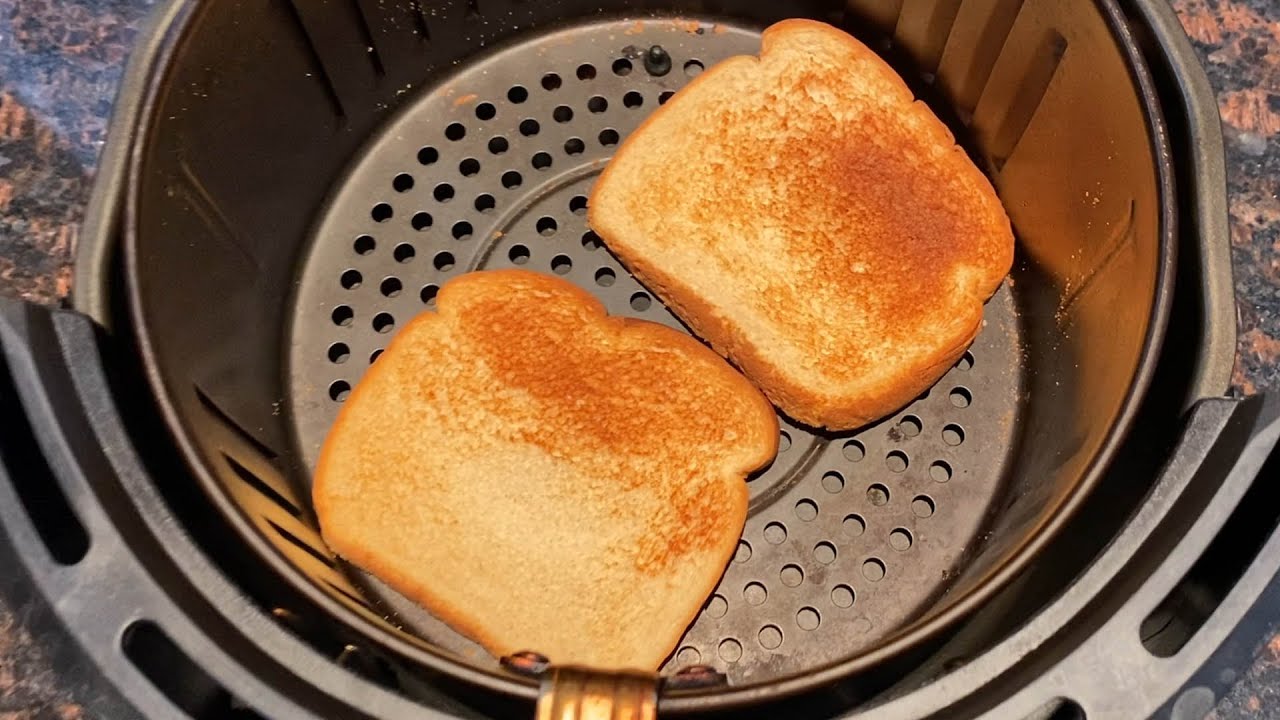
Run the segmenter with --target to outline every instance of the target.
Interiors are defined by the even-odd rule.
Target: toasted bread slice
[[[721,358],[691,337],[655,323],[608,317],[599,301],[564,280],[511,269],[462,275],[440,289],[437,313],[423,313],[400,332],[346,401],[321,451],[312,494],[324,537],[336,553],[385,581],[497,656],[533,649],[557,663],[581,663],[602,668],[656,669],[669,654],[722,575],[740,537],[747,511],[746,475],[775,457],[779,430],[773,408],[753,386]]]
[[[589,204],[589,223],[621,261],[701,337],[738,366],[789,416],[808,425],[837,429],[855,428],[898,409],[935,382],[975,338],[981,324],[982,307],[1011,267],[1014,242],[1009,222],[989,182],[956,144],[951,133],[876,54],[845,33],[818,22],[788,19],[765,30],[760,57],[733,57],[708,69],[657,111],[625,141],[596,184]]]

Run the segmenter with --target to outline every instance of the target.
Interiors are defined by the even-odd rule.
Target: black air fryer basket
[[[75,313],[5,305],[6,433],[0,440],[0,513],[13,555],[118,703],[149,713],[182,712],[197,717],[475,717],[498,714],[566,718],[700,714],[910,717],[1135,717],[1160,709],[1189,717],[1224,687],[1263,629],[1247,615],[1277,570],[1275,490],[1254,481],[1280,433],[1274,402],[1226,399],[1235,337],[1216,108],[1170,10],[1157,0],[1074,2],[1027,0],[588,1],[174,0],[161,8],[128,73],[77,265]],[[853,433],[821,434],[783,419],[778,459],[750,480],[750,518],[724,578],[659,675],[599,673],[528,653],[501,663],[381,583],[335,557],[323,543],[310,504],[310,471],[335,412],[399,326],[433,306],[440,284],[470,270],[516,266],[560,276],[596,294],[612,312],[684,328],[610,253],[584,222],[591,185],[626,134],[707,66],[732,55],[758,53],[760,30],[786,17],[814,17],[851,32],[888,59],[991,177],[1018,234],[1018,257],[971,350],[928,392],[891,417]]]

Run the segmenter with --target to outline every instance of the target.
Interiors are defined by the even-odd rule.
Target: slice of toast
[[[833,429],[851,429],[895,411],[935,383],[973,341],[980,327],[983,305],[1011,268],[1014,245],[1010,224],[989,182],[957,145],[951,133],[876,54],[845,33],[818,22],[788,19],[765,30],[760,57],[736,56],[711,67],[660,108],[625,141],[596,184],[589,205],[589,224],[626,266],[704,340],[742,369],[784,413],[805,424]]]
[[[691,337],[655,323],[608,317],[599,301],[564,280],[524,271],[508,270],[464,274],[440,289],[437,313],[425,312],[400,331],[347,400],[323,446],[312,492],[324,538],[338,555],[366,569],[499,657],[521,650],[538,651],[557,663],[580,663],[602,668],[656,669],[673,648],[717,583],[736,548],[747,512],[746,475],[775,457],[780,429],[768,401],[723,359]]]

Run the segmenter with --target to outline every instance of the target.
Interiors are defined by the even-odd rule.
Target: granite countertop
[[[47,304],[58,304],[70,291],[72,257],[111,107],[128,55],[151,0],[0,0],[0,292]],[[1280,389],[1280,0],[1172,0],[1216,90],[1226,139],[1231,238],[1240,322],[1240,338],[1233,384],[1243,395]],[[54,671],[47,647],[29,631],[25,609],[0,602],[0,720],[33,718],[86,719],[82,696]],[[1259,638],[1262,651],[1252,668],[1210,716],[1221,720],[1250,717],[1280,718],[1280,638]]]

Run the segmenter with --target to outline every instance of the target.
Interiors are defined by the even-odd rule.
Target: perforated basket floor
[[[298,276],[287,358],[291,414],[302,456],[311,468],[340,404],[396,330],[419,312],[431,311],[440,284],[468,270],[516,266],[560,276],[596,294],[611,312],[684,328],[607,250],[585,224],[586,200],[593,182],[618,145],[645,117],[706,66],[732,55],[758,52],[758,29],[682,20],[606,21],[541,35],[465,66],[416,100],[383,128],[335,187]],[[903,411],[855,434],[819,435],[783,419],[778,458],[749,482],[752,508],[738,550],[721,583],[665,669],[702,662],[726,672],[731,682],[760,681],[855,654],[926,611],[943,592],[998,501],[1016,425],[1021,387],[1020,330],[1011,290],[1005,286],[987,306],[985,328],[969,353],[935,387]],[[483,663],[493,663],[481,650],[373,578],[348,567],[352,579],[394,626]],[[670,72],[659,77],[645,70],[644,51],[660,44],[673,58]]]

